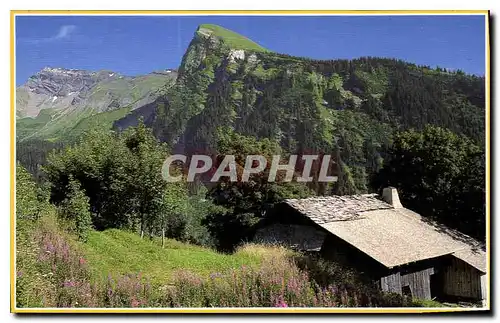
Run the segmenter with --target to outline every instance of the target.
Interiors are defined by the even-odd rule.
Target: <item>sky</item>
[[[372,56],[397,58],[421,65],[438,66],[451,69],[459,69],[472,74],[485,75],[485,16],[463,16],[20,16],[16,17],[16,85],[23,84],[29,77],[45,67],[58,67],[91,70],[109,70],[132,76],[146,74],[152,71],[178,67],[198,25],[205,23],[217,24],[246,36],[266,48],[281,53],[319,59],[357,58],[363,56]]]

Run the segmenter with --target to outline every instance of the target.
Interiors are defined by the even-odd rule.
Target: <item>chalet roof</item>
[[[389,268],[423,260],[450,254],[464,261],[481,271],[486,273],[486,255],[479,242],[457,231],[431,221],[405,208],[395,208],[391,205],[379,199],[376,194],[367,194],[363,195],[339,196],[328,196],[303,199],[289,199],[284,202],[289,205],[331,233],[342,239]]]

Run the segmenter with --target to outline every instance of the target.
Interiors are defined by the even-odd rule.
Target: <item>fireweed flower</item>
[[[271,282],[271,284],[276,285],[281,285],[282,282],[282,278],[278,277],[272,277]]]
[[[329,290],[332,294],[336,294],[338,290],[335,286],[331,285],[330,285],[328,289],[329,289]]]
[[[76,285],[77,285],[75,281],[67,280],[63,283],[64,288],[65,287],[76,287]]]
[[[47,253],[43,253],[39,254],[37,258],[38,258],[38,260],[43,262],[48,260],[49,258],[49,254]]]
[[[296,278],[293,277],[289,279],[287,283],[287,290],[297,293],[299,292],[300,288],[299,283]]]
[[[142,303],[136,299],[134,298],[136,297],[132,297],[131,303],[131,307],[135,307],[134,308],[139,306]]]
[[[55,249],[54,245],[50,242],[47,242],[44,247],[46,252],[49,253],[54,253]]]
[[[287,303],[284,300],[282,296],[280,296],[277,303],[276,303],[275,307],[288,307]]]

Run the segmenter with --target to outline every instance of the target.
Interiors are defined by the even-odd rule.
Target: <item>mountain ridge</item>
[[[188,155],[199,151],[216,152],[220,128],[247,136],[275,140],[288,153],[321,152],[335,156],[340,180],[333,194],[353,194],[369,190],[369,177],[380,169],[395,132],[412,128],[419,129],[428,124],[444,127],[484,144],[485,114],[485,97],[484,78],[458,71],[452,72],[439,68],[434,69],[395,59],[368,57],[348,60],[344,59],[317,60],[267,51],[232,48],[217,35],[196,32],[183,57],[176,83],[169,91],[167,100],[157,101],[157,117],[152,124],[155,134],[162,140],[174,145],[174,150]]]
[[[122,109],[132,111],[153,101],[160,95],[160,91],[172,84],[177,76],[177,71],[170,69],[159,71],[154,71],[146,75],[128,76],[113,71],[103,70],[97,71],[46,67],[30,77],[26,83],[16,88],[16,103],[17,137],[21,140],[34,137],[47,138],[57,138],[68,133],[84,119],[92,117],[99,114]],[[110,126],[109,121],[105,124]]]

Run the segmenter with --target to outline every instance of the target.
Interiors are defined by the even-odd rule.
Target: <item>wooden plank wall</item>
[[[481,298],[482,300],[486,300],[487,296],[487,289],[486,274],[484,274],[480,276],[481,286]]]
[[[462,261],[456,258],[451,261],[450,266],[445,267],[443,273],[444,291],[445,295],[478,299],[483,299],[482,294],[487,291],[482,292],[481,284],[481,273],[476,269]]]
[[[381,287],[382,291],[395,293],[402,294],[402,290],[401,277],[400,272],[399,272],[383,277],[380,279]]]
[[[434,268],[427,268],[422,270],[406,274],[401,276],[401,286],[409,286],[413,297],[421,299],[431,299],[430,275],[434,274]]]

